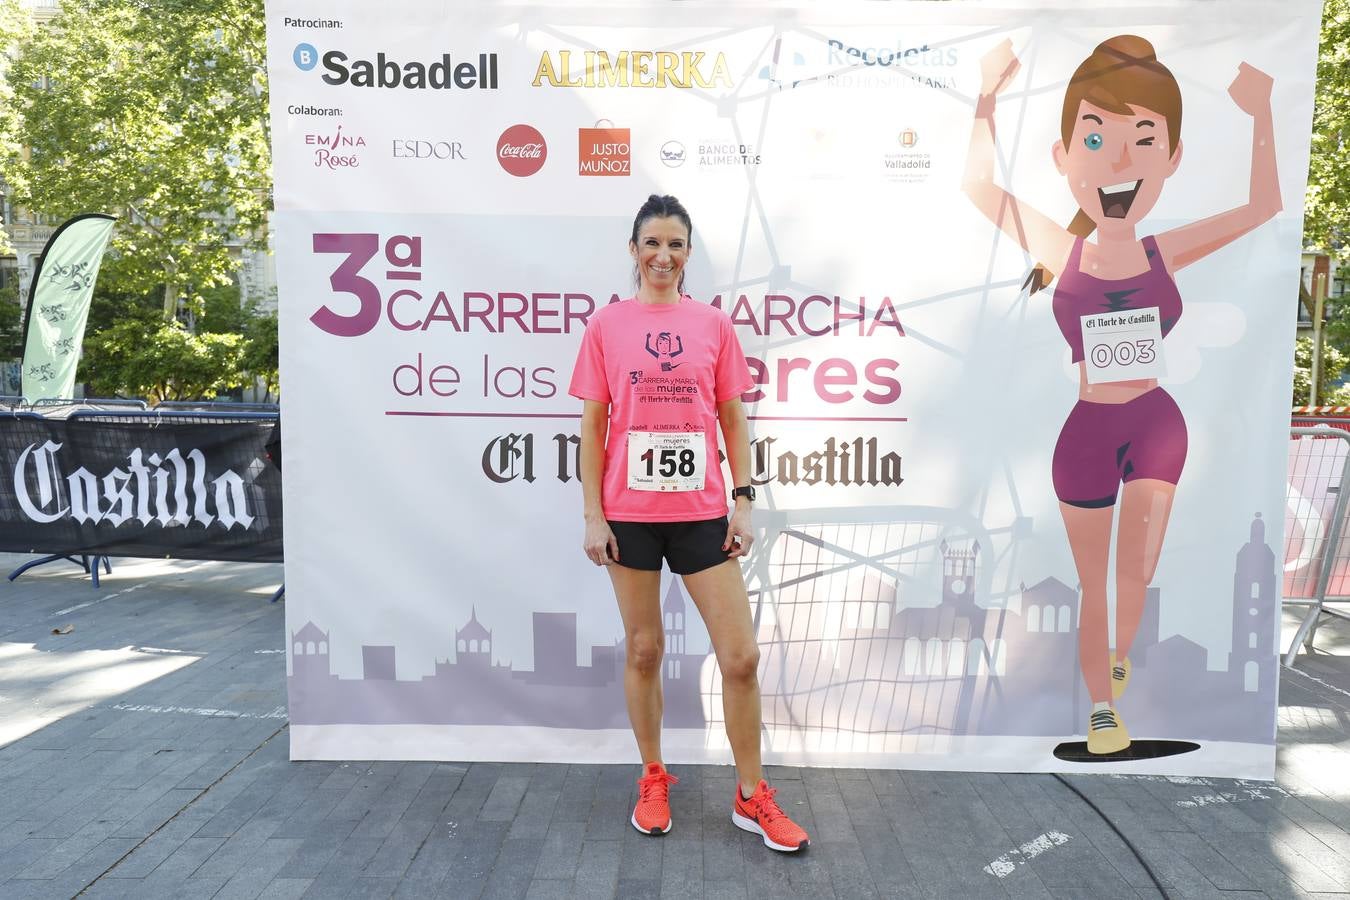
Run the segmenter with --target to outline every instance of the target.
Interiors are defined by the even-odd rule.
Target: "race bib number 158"
[[[633,490],[670,492],[699,491],[704,490],[707,450],[703,432],[686,432],[662,433],[629,431],[627,446],[628,470],[628,488]]]

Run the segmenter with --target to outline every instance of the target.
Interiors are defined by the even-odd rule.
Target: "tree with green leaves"
[[[22,145],[21,134],[21,121],[9,76],[10,62],[9,57],[0,52],[0,160],[16,160],[21,158]],[[0,0],[0,47],[19,47],[27,42],[33,30],[32,20],[27,10],[20,4],[11,0]],[[3,174],[11,192],[23,186],[23,173],[4,170]],[[8,235],[0,228],[0,253],[12,255],[13,249],[9,243]]]
[[[96,396],[137,396],[150,401],[212,399],[220,393],[242,387],[245,381],[242,363],[247,344],[242,335],[209,333],[193,334],[176,321],[160,321],[148,330],[143,319],[127,318],[86,339],[81,365],[83,376]]]
[[[2,174],[22,205],[60,218],[92,210],[117,214],[119,221],[99,279],[104,290],[142,294],[161,290],[165,319],[177,314],[180,299],[199,314],[209,289],[227,284],[239,264],[229,245],[263,246],[270,191],[263,0],[64,0],[56,18],[21,41],[8,75],[21,121],[16,141],[31,150],[26,159],[4,144],[4,122],[0,120],[0,153],[8,150]]]
[[[278,317],[275,312],[267,315],[253,316],[244,327],[245,347],[242,362],[243,369],[259,378],[263,381],[266,393],[265,400],[270,400],[272,396],[279,393],[279,360]]]
[[[1350,405],[1350,387],[1345,386],[1337,388],[1331,386],[1341,378],[1350,363],[1350,357],[1333,346],[1323,346],[1321,384],[1319,388],[1320,403],[1311,403],[1309,397],[1311,388],[1312,338],[1307,336],[1299,336],[1296,340],[1295,354],[1293,406],[1316,405]]]
[[[1350,261],[1350,167],[1345,163],[1350,151],[1350,0],[1325,0],[1317,70],[1317,79],[1308,188],[1305,205],[1304,245],[1332,253],[1342,260]]]

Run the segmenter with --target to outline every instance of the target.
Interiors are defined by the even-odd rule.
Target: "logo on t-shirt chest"
[[[645,333],[640,353],[632,356],[634,367],[628,371],[628,382],[635,400],[638,404],[681,405],[693,404],[699,393],[699,373],[707,367],[700,348],[686,344],[682,335],[675,330]]]

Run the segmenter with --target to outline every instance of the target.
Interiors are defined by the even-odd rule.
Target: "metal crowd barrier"
[[[163,401],[156,405],[155,410],[222,411],[259,412],[278,414],[279,406],[274,403],[261,403],[234,401],[216,401]]]
[[[221,410],[194,411],[182,409],[164,409],[156,407],[141,410],[127,409],[107,409],[89,408],[72,411],[67,418],[72,420],[122,422],[152,425],[165,422],[179,424],[221,424],[251,421],[276,421],[279,417],[278,411],[256,412]]]
[[[1310,650],[1323,614],[1350,619],[1350,612],[1333,604],[1350,604],[1350,547],[1342,547],[1350,488],[1350,433],[1343,419],[1334,427],[1329,423],[1291,428],[1291,443],[1286,496],[1286,541],[1284,553],[1283,605],[1308,607],[1284,657],[1284,664],[1291,667],[1301,646]]]

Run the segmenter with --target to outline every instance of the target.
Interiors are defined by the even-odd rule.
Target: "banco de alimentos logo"
[[[293,62],[300,71],[308,72],[321,65],[323,69],[321,80],[329,85],[397,89],[465,90],[469,89],[498,90],[498,58],[496,52],[482,52],[466,55],[447,52],[432,60],[416,59],[404,61],[379,51],[373,59],[351,58],[344,50],[332,49],[321,52],[310,43],[299,43],[293,51]]]

